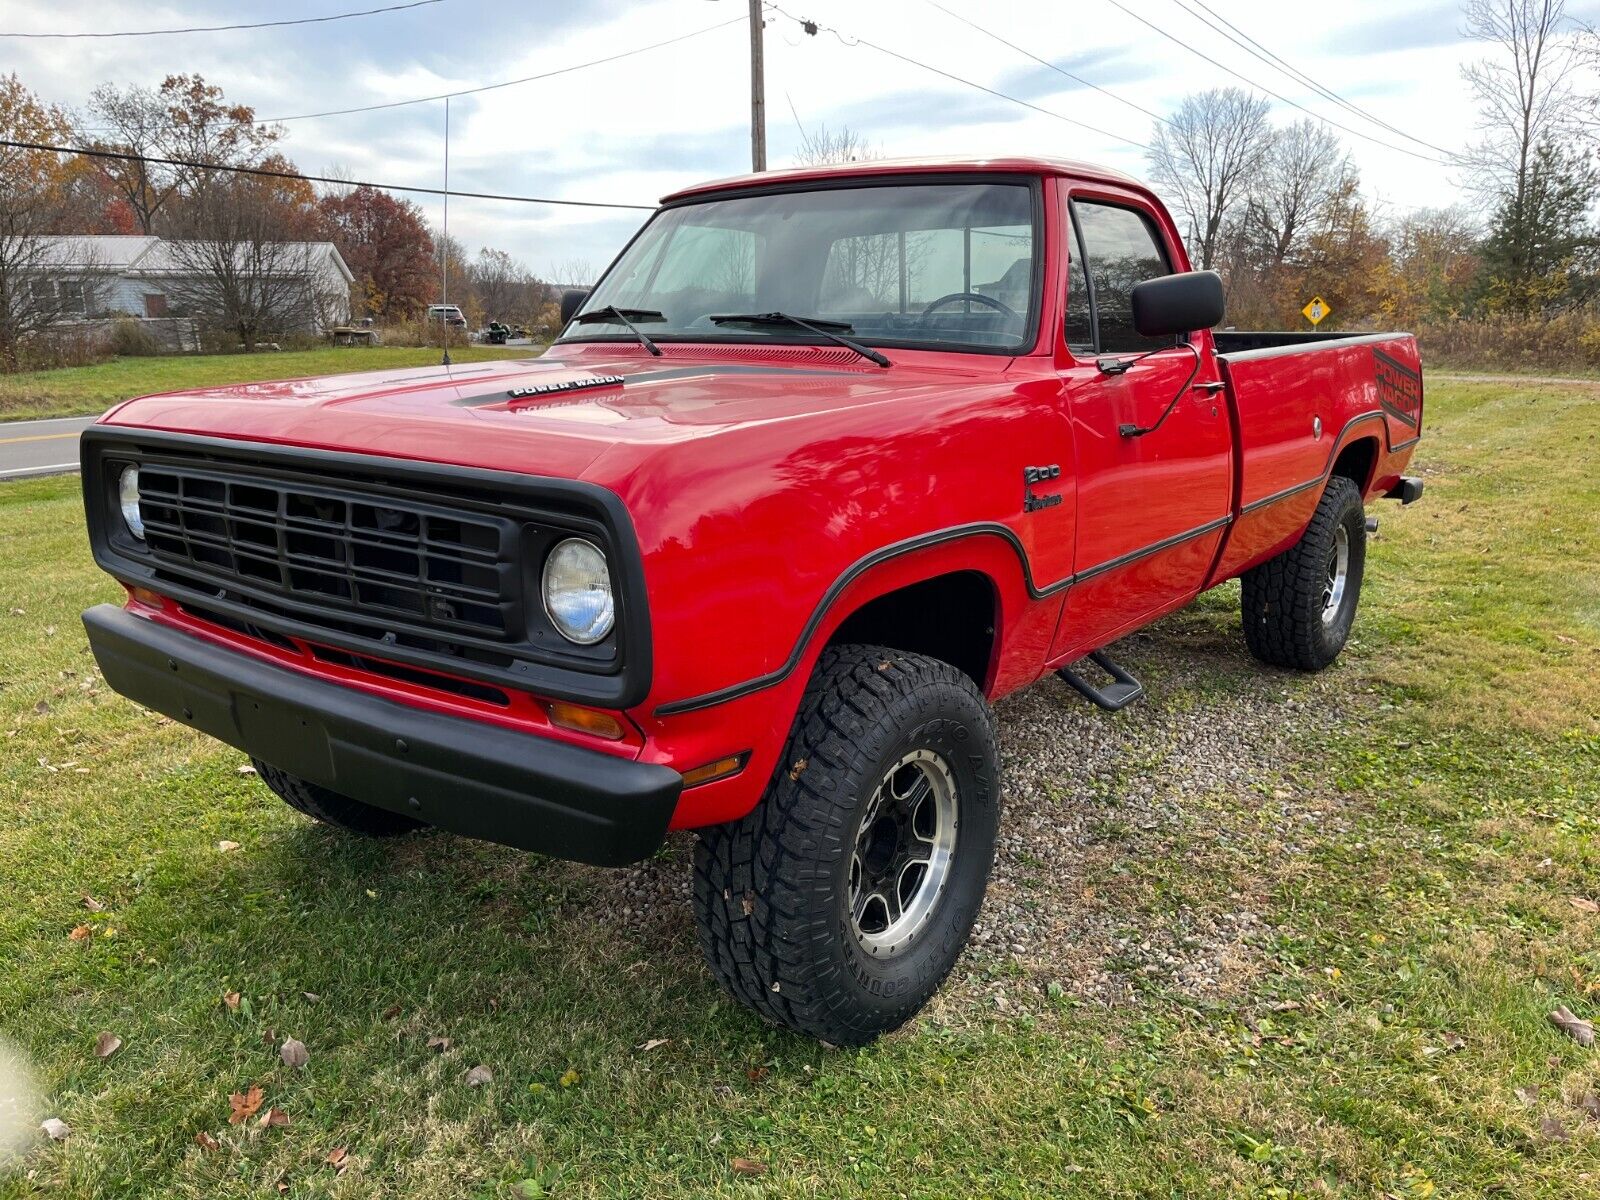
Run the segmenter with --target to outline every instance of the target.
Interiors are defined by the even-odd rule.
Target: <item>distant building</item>
[[[65,322],[119,316],[153,319],[175,317],[211,318],[219,314],[197,311],[213,289],[196,277],[194,243],[181,243],[153,236],[89,235],[61,235],[42,239],[48,245],[28,285],[35,289],[55,289],[48,294]],[[332,242],[284,243],[274,260],[285,278],[304,280],[305,294],[302,317],[288,322],[288,331],[319,333],[349,320],[349,296],[353,275]]]

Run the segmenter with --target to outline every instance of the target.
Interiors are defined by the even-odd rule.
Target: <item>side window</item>
[[[1136,333],[1132,319],[1131,292],[1135,283],[1172,273],[1153,222],[1136,210],[1104,204],[1078,201],[1073,206],[1087,255],[1086,265],[1094,290],[1094,315],[1098,325],[1100,351],[1106,353],[1141,352],[1173,344],[1172,338],[1150,339]]]

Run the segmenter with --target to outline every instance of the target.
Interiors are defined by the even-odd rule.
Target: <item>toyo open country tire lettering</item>
[[[980,690],[957,668],[935,659],[874,646],[848,645],[826,649],[807,688],[782,758],[759,805],[741,821],[701,830],[694,861],[694,897],[699,937],[712,972],[730,993],[768,1020],[837,1045],[861,1045],[902,1025],[931,998],[964,947],[982,901],[995,852],[999,807],[997,751],[992,717]]]
[[[1306,671],[1318,671],[1333,663],[1347,641],[1357,609],[1364,571],[1366,531],[1361,492],[1347,477],[1331,477],[1309,525],[1296,545],[1243,574],[1241,582],[1241,615],[1246,643],[1254,656],[1266,664]]]
[[[366,836],[385,837],[406,834],[426,827],[423,822],[357,801],[279,769],[252,757],[251,761],[260,780],[290,806],[313,820]]]

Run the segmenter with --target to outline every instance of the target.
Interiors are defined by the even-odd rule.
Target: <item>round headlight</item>
[[[118,489],[120,509],[129,530],[136,538],[143,540],[146,534],[140,512],[139,471],[138,466],[128,466],[120,475]]]
[[[582,645],[592,645],[604,639],[613,630],[615,607],[609,570],[603,552],[591,542],[580,538],[569,538],[558,544],[547,558],[543,573],[542,587],[545,610],[558,632],[569,641]]]

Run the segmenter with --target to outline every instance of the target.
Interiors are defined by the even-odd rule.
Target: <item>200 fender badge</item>
[[[566,392],[597,387],[620,385],[625,384],[625,377],[618,375],[599,375],[579,379],[532,385],[508,389],[507,394],[511,399],[516,399],[545,394]]]

